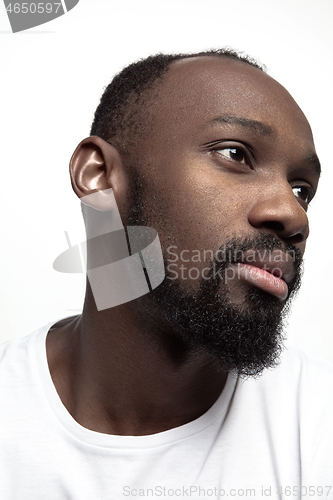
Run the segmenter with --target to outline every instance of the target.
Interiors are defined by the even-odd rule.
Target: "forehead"
[[[220,57],[197,57],[173,62],[165,75],[157,87],[157,92],[150,110],[153,116],[156,133],[160,132],[164,135],[164,139],[183,132],[186,133],[208,127],[217,117],[226,115],[240,117],[265,123],[275,132],[283,130],[285,135],[297,133],[298,140],[312,141],[311,129],[303,113],[286,89],[272,78],[260,70],[245,63]]]

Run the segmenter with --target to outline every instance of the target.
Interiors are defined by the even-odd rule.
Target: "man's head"
[[[99,104],[96,110],[90,132],[92,136],[97,136],[107,141],[111,140],[127,153],[129,144],[135,144],[139,132],[145,121],[148,102],[159,96],[154,91],[172,63],[176,61],[191,59],[195,57],[215,57],[244,62],[264,72],[264,67],[260,66],[256,61],[245,55],[241,55],[232,50],[224,49],[219,49],[191,54],[158,54],[131,64],[114,77],[103,93]]]
[[[219,359],[224,368],[246,374],[257,374],[266,366],[273,366],[281,346],[282,333],[281,320],[286,308],[286,300],[298,284],[301,259],[308,234],[307,207],[317,188],[319,166],[309,125],[301,110],[285,89],[256,65],[233,56],[214,53],[172,58],[150,77],[142,93],[135,91],[127,94],[127,105],[102,113],[101,108],[97,109],[92,133],[101,135],[110,145],[96,138],[85,140],[74,155],[72,172],[73,185],[79,195],[88,194],[89,190],[112,187],[125,224],[151,225],[158,231],[165,259],[167,276],[162,285],[148,295],[129,304],[130,308],[144,314],[146,324],[154,325],[156,335],[163,334],[179,339],[187,349],[207,350]]]

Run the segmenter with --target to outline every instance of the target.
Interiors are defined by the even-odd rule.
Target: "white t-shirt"
[[[77,423],[63,405],[52,382],[46,358],[45,341],[51,323],[26,338],[9,342],[0,347],[0,500],[119,500],[129,498],[160,498],[223,499],[227,498],[258,499],[333,499],[333,367],[328,363],[313,359],[297,351],[285,351],[279,367],[266,372],[261,378],[242,381],[230,376],[219,399],[203,416],[187,424],[158,434],[146,436],[114,436],[88,430]]]

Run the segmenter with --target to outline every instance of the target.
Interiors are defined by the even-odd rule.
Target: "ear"
[[[79,198],[85,197],[83,201],[87,204],[93,206],[99,210],[109,210],[113,208],[108,205],[110,197],[102,195],[104,190],[112,189],[116,199],[122,200],[126,191],[126,180],[122,160],[116,148],[102,139],[96,136],[92,136],[86,138],[79,144],[74,152],[70,161],[70,173],[73,190]],[[98,195],[86,198],[86,196],[100,192]],[[90,200],[95,200],[97,205],[90,203]]]

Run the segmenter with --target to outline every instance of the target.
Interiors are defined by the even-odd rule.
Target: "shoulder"
[[[330,434],[332,443],[333,434],[330,429],[333,418],[333,365],[324,360],[295,349],[284,349],[278,366],[265,372],[257,379],[249,379],[239,384],[241,400],[246,400],[249,406],[251,401],[265,409],[266,413],[280,425],[292,419],[304,428],[314,430],[321,426]]]
[[[0,388],[13,386],[20,378],[24,379],[31,370],[35,360],[36,354],[36,346],[37,342],[40,337],[46,338],[48,329],[46,326],[22,338],[11,340],[1,345],[0,346]]]
[[[4,343],[0,344],[0,370],[4,368],[7,364],[11,364],[16,361],[17,362],[25,361],[25,360],[33,355],[40,346],[39,352],[44,354],[45,350],[45,342],[47,334],[51,329],[58,328],[66,324],[71,317],[66,317],[51,322],[45,325],[31,333],[21,338],[10,340]]]
[[[266,370],[259,378],[251,378],[239,381],[237,387],[239,396],[247,401],[254,400],[260,401],[262,405],[272,408],[279,413],[282,409],[287,410],[292,410],[296,413],[308,406],[318,413],[328,410],[333,415],[333,365],[326,361],[296,349],[290,348],[285,348],[280,357],[278,365],[273,368]]]
[[[294,348],[285,348],[282,353],[279,362],[277,366],[264,372],[264,374],[254,382],[258,387],[269,388],[274,387],[279,393],[279,387],[285,393],[296,392],[298,393],[303,392],[308,393],[315,390],[318,394],[328,392],[331,394],[331,389],[333,381],[333,364],[327,361]]]
[[[31,378],[36,375],[36,366],[41,363],[45,363],[46,355],[45,343],[48,331],[56,324],[60,324],[63,320],[62,318],[60,321],[53,321],[28,335],[22,338],[10,340],[0,345],[0,390],[5,388],[9,390],[20,383],[27,384]]]
[[[324,380],[333,381],[333,364],[325,360],[309,354],[297,349],[291,348],[286,348],[282,353],[280,362],[276,370],[276,377],[291,381],[292,380],[299,384],[307,384],[309,387],[314,385],[317,386],[319,382]],[[273,376],[274,371],[272,373]]]
[[[333,420],[333,366],[330,362],[298,350],[290,349],[285,354],[284,358],[281,363],[281,370],[286,382],[292,381],[292,387],[297,391],[299,407],[306,411],[307,417],[311,417],[312,413],[318,424],[319,415],[326,415],[329,413]]]

